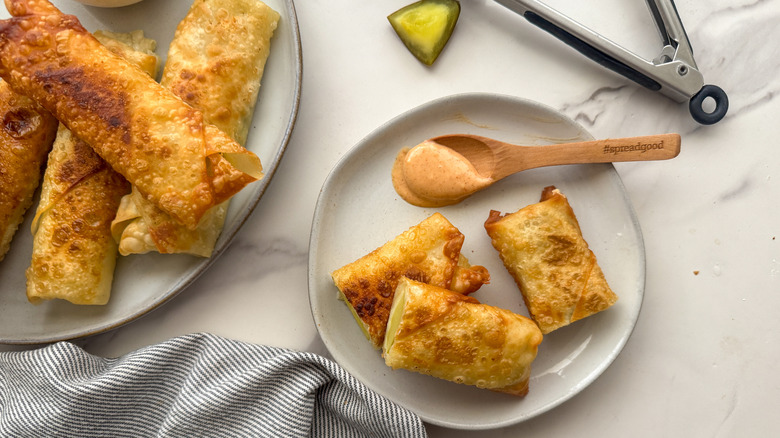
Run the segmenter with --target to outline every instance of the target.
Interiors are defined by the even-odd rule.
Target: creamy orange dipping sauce
[[[410,149],[406,148],[402,149],[397,156],[393,167],[392,176],[393,184],[395,189],[401,197],[411,204],[423,207],[439,207],[454,204],[471,194],[491,184],[493,180],[480,175],[475,168],[465,157],[451,149],[434,142],[426,141]]]

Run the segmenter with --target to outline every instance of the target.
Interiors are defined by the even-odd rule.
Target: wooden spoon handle
[[[498,179],[518,171],[520,166],[524,169],[556,165],[588,163],[664,160],[674,158],[679,154],[681,139],[679,134],[661,134],[655,135],[614,139],[609,139],[541,146],[519,146],[506,148],[502,154],[506,159],[499,159],[499,167],[493,177]],[[508,167],[514,167],[513,171]]]

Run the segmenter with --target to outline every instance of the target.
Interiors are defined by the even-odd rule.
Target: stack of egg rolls
[[[41,197],[32,226],[34,237],[31,264],[27,271],[27,298],[34,303],[51,299],[65,299],[75,304],[90,305],[103,305],[109,301],[117,254],[117,245],[111,234],[110,225],[114,218],[122,196],[130,192],[130,184],[109,166],[91,147],[75,136],[64,125],[60,124],[55,142],[49,155],[41,191]],[[158,58],[153,52],[157,44],[153,40],[145,38],[140,30],[129,34],[116,34],[96,31],[95,37],[111,51],[131,61],[152,78],[157,74]]]
[[[266,61],[270,52],[270,41],[277,26],[279,14],[261,1],[253,0],[196,0],[185,17],[178,26],[170,48],[161,83],[186,102],[201,111],[206,121],[215,125],[242,146],[246,141]],[[207,257],[211,255],[224,223],[228,202],[224,202],[210,209],[203,217],[196,229],[189,229],[144,197],[141,191],[136,187],[123,200],[112,228],[122,255],[156,251],[162,253],[185,253]]]
[[[187,104],[140,69],[113,53],[93,37],[73,16],[63,14],[47,0],[7,0],[6,5],[13,18],[0,21],[0,75],[17,92],[31,98],[52,114],[138,189],[142,196],[189,229],[195,229],[208,209],[228,199],[244,187],[262,176],[262,167],[258,157],[245,149],[217,127],[205,122],[203,113]]]
[[[489,274],[484,266],[472,266],[461,252],[465,237],[445,216],[437,212],[397,236],[364,256],[332,272],[331,277],[339,292],[339,296],[348,307],[365,335],[376,349],[382,348],[396,288],[402,279],[407,277],[466,295],[476,291],[489,281]]]
[[[259,158],[244,148],[272,38],[280,15],[259,0],[196,0],[178,27],[170,49],[161,85],[153,82],[158,62],[152,52],[155,44],[139,31],[128,34],[88,33],[73,16],[63,14],[47,0],[6,0],[6,5],[13,18],[0,21],[0,77],[0,92],[23,93],[33,98],[26,101],[50,121],[48,145],[42,140],[38,159],[25,158],[26,163],[37,163],[37,178],[29,185],[28,207],[40,176],[40,168],[57,132],[57,140],[50,154],[39,205],[33,222],[34,244],[32,261],[28,271],[27,298],[33,302],[60,297],[77,304],[105,304],[109,298],[118,247],[123,255],[153,251],[210,256],[224,223],[229,198],[250,182],[263,177]],[[25,167],[16,173],[32,174]],[[23,220],[24,209],[14,215]]]

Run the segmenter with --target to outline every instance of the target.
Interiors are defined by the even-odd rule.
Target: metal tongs
[[[555,10],[535,0],[494,0],[500,4],[521,15],[531,23],[543,29],[601,65],[610,69],[653,91],[658,91],[677,102],[689,101],[689,110],[694,120],[701,124],[710,125],[720,121],[725,115],[728,109],[728,99],[726,94],[720,87],[713,85],[704,85],[703,76],[697,68],[690,43],[673,0],[646,0],[662,39],[664,45],[659,56],[651,61],[647,60],[620,46]],[[715,106],[713,111],[705,111],[703,104],[706,98],[713,98]]]

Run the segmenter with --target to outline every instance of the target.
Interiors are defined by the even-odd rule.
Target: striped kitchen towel
[[[37,350],[0,353],[0,437],[307,437],[426,437],[426,432],[420,418],[370,390],[334,362],[316,354],[245,343],[207,334],[191,334],[147,347],[117,358],[97,357],[68,342],[60,342]]]

